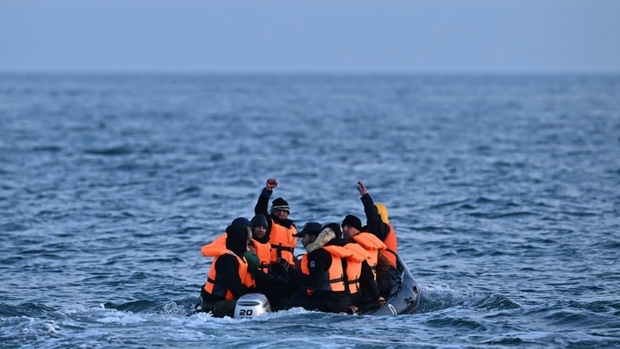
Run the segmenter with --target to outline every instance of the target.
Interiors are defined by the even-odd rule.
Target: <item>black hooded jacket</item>
[[[390,226],[388,224],[384,223],[381,217],[376,208],[373,200],[368,193],[360,197],[364,207],[364,211],[367,219],[367,226],[362,229],[364,232],[367,228],[367,231],[373,234],[383,241],[385,241],[386,237],[390,230]]]
[[[260,213],[258,214],[257,214],[252,218],[250,222],[251,222],[253,228],[257,226],[264,226],[267,228],[267,232],[263,237],[259,239],[259,238],[253,236],[253,239],[259,242],[264,244],[269,242],[269,223],[265,215],[261,213]]]
[[[218,283],[223,287],[231,291],[236,300],[243,295],[254,291],[244,285],[241,280],[238,273],[239,263],[235,256],[228,254],[224,254],[219,257],[213,266],[216,270]],[[242,259],[247,247],[249,234],[245,226],[229,226],[226,230],[227,235],[226,244],[226,248],[230,250]],[[206,294],[202,296],[206,302],[213,302],[225,300],[225,297],[211,294]]]

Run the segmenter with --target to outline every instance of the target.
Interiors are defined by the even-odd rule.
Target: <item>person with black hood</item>
[[[345,279],[342,259],[347,258],[351,253],[339,245],[341,243],[336,240],[336,233],[329,227],[323,227],[319,222],[308,222],[297,236],[302,238],[302,243],[307,251],[300,260],[300,268],[291,268],[285,259],[281,258],[277,261],[291,278],[303,286],[303,292],[299,292],[291,298],[279,300],[279,309],[289,309],[295,307],[301,307],[308,310],[314,310],[337,313],[343,312],[352,313],[353,311],[350,297],[346,291]]]
[[[244,254],[245,259],[248,263],[250,270],[254,270],[261,267],[259,258],[257,252],[255,247],[254,249],[255,241],[256,240],[252,240],[248,246],[248,250]],[[248,219],[244,217],[237,217],[231,222],[230,226],[240,226],[245,228],[248,230],[248,234],[251,234],[253,227],[252,223]],[[225,247],[227,234],[228,233],[224,232],[209,244],[202,247],[205,248],[210,248],[215,245],[219,244]]]
[[[215,257],[211,265],[207,280],[201,290],[201,303],[199,312],[210,312],[215,317],[233,316],[237,300],[243,295],[254,291],[256,284],[244,255],[247,251],[250,237],[247,227],[240,225],[231,225],[226,228],[225,246],[219,243],[202,246],[201,251],[204,256],[211,256]]]
[[[268,225],[267,218],[262,214],[257,214],[251,219],[252,239],[252,243],[249,247],[251,251],[257,255],[260,263],[259,268],[267,274],[269,271],[271,254],[270,249],[269,238],[267,235],[267,229]]]
[[[270,263],[270,246],[268,237],[266,233],[268,224],[267,219],[263,214],[257,214],[251,219],[252,231],[252,240],[249,246],[249,250],[255,254],[259,261],[258,269],[265,273],[257,273],[257,291],[264,294],[270,301],[273,310],[277,311],[277,304],[279,299],[291,297],[298,287],[298,285],[287,277],[282,271],[279,265]]]
[[[282,258],[290,264],[295,264],[294,249],[297,243],[296,228],[293,221],[288,218],[290,211],[290,207],[287,201],[280,197],[273,200],[271,209],[268,212],[268,203],[273,191],[278,185],[277,179],[271,178],[266,181],[266,184],[259,197],[255,206],[255,214],[262,214],[269,219],[266,220],[268,225],[266,234],[268,237],[271,249],[270,263],[275,264],[278,258]]]

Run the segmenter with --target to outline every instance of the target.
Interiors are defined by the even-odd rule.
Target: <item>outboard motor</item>
[[[271,306],[269,300],[263,294],[257,293],[252,293],[244,295],[238,299],[235,309],[234,314],[234,318],[252,318],[260,315],[266,313],[271,312]]]

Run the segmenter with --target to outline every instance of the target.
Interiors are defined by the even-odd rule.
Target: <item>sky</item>
[[[620,73],[620,0],[347,0],[168,0],[0,0],[0,72],[144,72],[285,73],[289,72],[392,73]]]

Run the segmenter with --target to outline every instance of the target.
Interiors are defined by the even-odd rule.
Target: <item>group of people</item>
[[[278,183],[276,179],[268,179],[256,203],[254,216],[251,220],[241,217],[234,219],[223,234],[200,249],[204,257],[214,257],[207,279],[201,290],[201,302],[196,307],[196,311],[210,313],[215,317],[233,316],[237,300],[246,293],[263,293],[269,300],[273,310],[289,309],[295,307],[334,313],[354,313],[369,307],[384,303],[398,277],[397,264],[397,242],[395,232],[389,221],[386,207],[379,203],[375,204],[361,181],[357,184],[368,225],[362,226],[361,219],[353,215],[347,215],[340,224],[332,223],[323,225],[317,222],[307,222],[299,233],[293,221],[289,219],[290,205],[282,198],[276,198],[269,209],[269,201]],[[299,237],[306,251],[298,260],[294,253]]]

